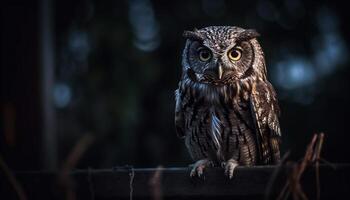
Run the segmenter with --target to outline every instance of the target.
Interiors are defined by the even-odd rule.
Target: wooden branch
[[[123,167],[112,170],[77,170],[69,173],[74,183],[72,186],[77,195],[77,199],[105,199],[137,199],[141,198],[158,199],[161,194],[163,199],[214,199],[218,198],[253,199],[263,199],[270,179],[276,168],[275,166],[257,166],[255,167],[237,167],[233,179],[229,180],[224,174],[223,169],[217,168],[208,169],[205,173],[205,179],[193,178],[188,177],[190,172],[188,168],[160,168],[134,169],[130,167]],[[17,179],[22,185],[27,194],[29,199],[63,199],[58,197],[59,191],[57,180],[58,175],[53,172],[19,172],[15,174]],[[350,164],[337,164],[335,169],[325,165],[320,165],[319,171],[321,180],[320,187],[321,199],[328,199],[325,197],[350,196]],[[301,184],[305,192],[311,199],[315,196],[316,187],[315,178],[315,167],[306,169],[301,181]],[[281,190],[286,180],[286,172],[290,170],[285,167],[280,167],[281,175],[275,179],[270,196],[273,200]],[[3,176],[3,174],[0,174],[0,197],[4,197],[13,196],[13,192]]]

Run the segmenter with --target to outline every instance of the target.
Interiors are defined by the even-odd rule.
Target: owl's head
[[[183,35],[187,39],[185,48],[183,54],[183,59],[182,63],[183,67],[183,74],[193,81],[196,82],[217,85],[226,85],[241,79],[252,77],[265,79],[266,74],[264,56],[260,46],[256,39],[259,35],[255,30],[242,28],[231,26],[212,26],[192,31],[185,31]]]

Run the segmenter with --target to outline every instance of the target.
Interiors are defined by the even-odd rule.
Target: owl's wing
[[[275,164],[279,162],[280,158],[280,140],[281,134],[279,122],[279,116],[280,112],[277,99],[276,97],[276,93],[272,86],[269,82],[259,82],[253,85],[252,90],[250,101],[252,114],[255,126],[258,133],[257,136],[257,144],[258,142],[260,160],[262,164]]]
[[[179,89],[178,88],[175,92],[175,99],[176,103],[175,108],[175,124],[176,132],[178,136],[178,137],[183,138],[185,135],[185,121],[183,112],[181,104],[182,104],[181,101]]]

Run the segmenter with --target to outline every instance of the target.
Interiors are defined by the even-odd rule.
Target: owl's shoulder
[[[276,93],[271,83],[267,81],[259,81],[254,84],[252,88],[251,99],[251,103],[253,111],[255,114],[255,119],[258,124],[258,128],[262,130],[259,131],[262,132],[267,128],[272,131],[273,135],[281,135],[279,124],[280,109],[279,107],[277,98]]]
[[[278,103],[277,94],[274,88],[270,82],[266,80],[262,81],[260,80],[253,84],[251,95],[254,102],[258,104],[259,107],[265,107],[265,109],[271,110],[271,108],[278,117],[280,113],[280,109]]]

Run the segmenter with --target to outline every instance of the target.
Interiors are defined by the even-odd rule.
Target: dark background
[[[94,137],[93,143],[78,161],[76,168],[108,168],[118,165],[133,165],[137,167],[174,166],[185,166],[191,162],[183,141],[177,138],[173,124],[174,94],[181,71],[181,54],[184,43],[182,31],[212,25],[231,25],[256,29],[262,35],[259,39],[265,52],[270,80],[276,88],[282,109],[281,124],[283,136],[282,151],[292,150],[292,159],[300,159],[313,133],[322,131],[326,134],[323,157],[332,162],[350,162],[348,126],[350,61],[349,56],[349,13],[346,2],[289,0],[277,1],[260,0],[256,1],[231,1],[217,0],[187,1],[133,0],[125,1],[103,0],[89,0],[71,1],[67,0],[19,1],[1,2],[1,55],[0,154],[10,167],[17,170],[56,169],[60,167],[78,141],[88,134]]]

